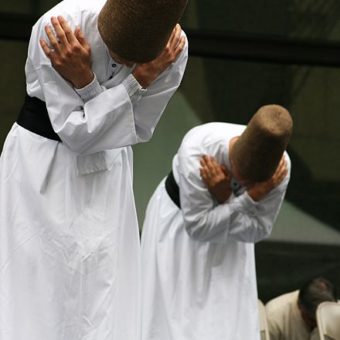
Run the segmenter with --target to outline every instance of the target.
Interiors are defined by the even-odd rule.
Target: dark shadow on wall
[[[332,182],[316,180],[308,167],[292,148],[288,150],[292,162],[293,168],[292,175],[287,192],[286,198],[307,213],[317,218],[340,232],[339,210],[340,204],[340,182]],[[327,166],[332,166],[332,164],[328,164]]]
[[[300,243],[270,242],[260,242],[255,247],[259,298],[265,302],[281,294],[299,289],[305,282],[312,278],[319,276],[327,277],[337,287],[337,291],[340,292],[340,246],[306,244]]]

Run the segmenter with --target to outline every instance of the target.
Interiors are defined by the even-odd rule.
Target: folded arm
[[[181,206],[186,229],[190,236],[195,239],[201,241],[207,241],[221,243],[225,242],[229,239],[245,242],[256,242],[269,236],[281,206],[289,179],[289,175],[290,163],[287,155],[288,172],[282,182],[273,189],[258,202],[254,201],[246,191],[241,195],[236,197],[232,193],[224,203],[219,203],[213,196],[200,177],[199,165],[200,157],[187,155],[183,151],[179,153],[179,160],[180,168],[179,175]]]
[[[79,46],[55,67],[55,63],[49,59],[49,53],[46,49],[47,31],[45,31],[44,42],[40,39],[41,46],[40,50],[31,46],[31,54],[29,51],[29,61],[33,66],[37,75],[42,94],[40,99],[45,100],[53,128],[67,146],[74,151],[80,153],[89,153],[133,144],[149,140],[159,119],[169,100],[181,82],[186,64],[187,58],[187,45],[182,34],[171,47],[173,53],[162,54],[157,65],[157,70],[153,69],[152,80],[148,79],[149,84],[147,90],[143,91],[135,77],[131,74],[120,84],[110,88],[100,85],[95,76],[91,79],[86,77],[91,82],[81,89],[73,89],[85,83],[76,79],[68,61],[76,53],[80,54],[86,52],[86,48],[81,49]],[[74,37],[83,48],[86,41],[79,32],[64,31],[66,37],[72,33]],[[39,29],[43,23],[34,27],[35,35],[39,37]],[[54,44],[58,44],[64,38],[58,37]],[[140,71],[143,65],[135,68]],[[55,49],[51,52],[55,57]]]

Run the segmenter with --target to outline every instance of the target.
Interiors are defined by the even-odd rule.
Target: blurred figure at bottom
[[[319,340],[316,317],[316,311],[319,304],[326,301],[337,301],[336,292],[332,283],[323,277],[317,277],[307,282],[298,290],[284,294],[269,301],[266,305],[267,318],[271,340]]]

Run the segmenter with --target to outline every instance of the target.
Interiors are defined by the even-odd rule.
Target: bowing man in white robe
[[[176,23],[184,8],[184,0],[165,0],[161,9],[153,8],[163,14],[159,26],[149,20],[141,24],[134,16],[139,10],[129,11],[140,4],[153,6],[153,1],[138,2],[129,0],[129,7],[125,12],[128,22],[119,29],[135,51],[116,50],[112,51],[115,41],[102,40],[116,27],[115,14],[120,21],[123,11],[110,11],[110,5],[124,6],[125,2],[114,0],[65,0],[43,15],[33,27],[28,52],[26,71],[28,100],[19,119],[12,127],[6,139],[0,159],[0,340],[138,340],[140,335],[140,243],[132,183],[132,154],[131,145],[149,140],[169,100],[181,82],[187,59],[187,45],[184,33]],[[102,18],[103,34],[98,31],[99,16],[108,14],[114,17]],[[144,43],[140,52],[131,42],[134,38]],[[158,40],[152,35],[153,31],[160,35]],[[127,32],[132,26],[137,32]]]
[[[262,107],[246,127],[241,125],[225,123],[209,123],[191,129],[185,136],[179,149],[172,162],[172,173],[159,184],[148,204],[142,234],[142,340],[259,340],[259,329],[256,276],[253,244],[269,236],[283,201],[290,175],[290,159],[285,151],[291,131],[291,118],[285,109],[276,105]],[[262,132],[257,133],[257,124],[263,112],[265,119],[278,116],[278,140],[261,137]]]

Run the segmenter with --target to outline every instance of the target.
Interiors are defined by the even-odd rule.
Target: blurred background
[[[256,110],[262,105],[276,103],[287,107],[292,114],[295,124],[294,134],[288,151],[292,161],[292,176],[284,204],[270,239],[256,244],[256,253],[259,296],[264,302],[275,296],[298,288],[307,280],[320,274],[335,282],[340,292],[340,53],[340,2],[336,0],[259,0],[255,2],[250,0],[229,1],[221,0],[191,0],[181,23],[188,36],[190,57],[182,85],[168,106],[150,143],[134,146],[135,167],[134,186],[139,219],[141,227],[147,202],[158,183],[170,170],[172,157],[176,152],[185,133],[193,126],[212,121],[221,121],[245,124]],[[25,92],[24,67],[31,27],[40,15],[59,1],[48,0],[12,0],[0,3],[0,150],[21,106]]]

